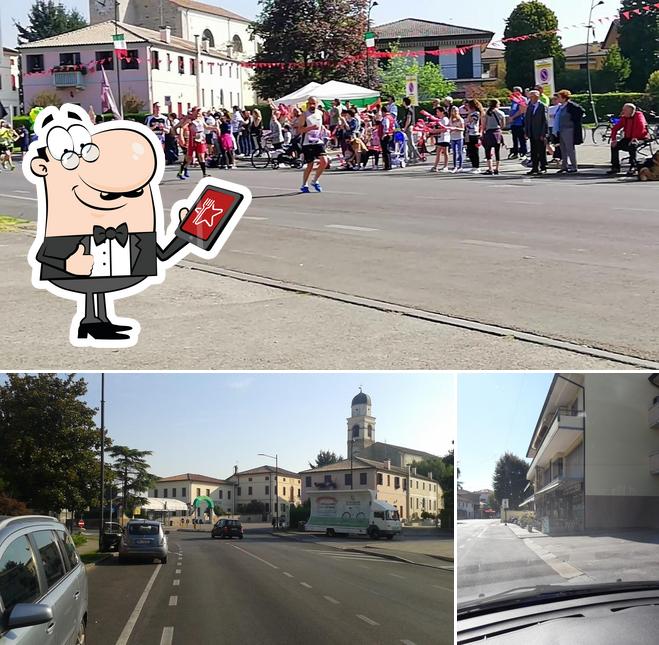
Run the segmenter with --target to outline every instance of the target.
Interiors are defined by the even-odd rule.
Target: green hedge
[[[13,127],[17,128],[24,124],[31,132],[32,126],[28,115],[20,115],[13,118]],[[127,114],[123,117],[127,120],[135,121],[143,124],[149,113],[145,112],[140,112],[142,113]],[[103,117],[104,123],[113,119],[112,114],[104,114]]]
[[[605,94],[594,94],[593,99],[599,120],[602,121],[606,114],[619,114],[624,103],[633,103],[644,110],[656,109],[658,106],[653,106],[653,102],[651,98],[648,94],[640,93],[609,93]],[[593,116],[588,94],[576,94],[571,98],[582,107],[586,112],[585,123],[594,123],[594,116]]]

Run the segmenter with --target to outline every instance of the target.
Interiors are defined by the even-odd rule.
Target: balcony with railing
[[[585,423],[585,416],[584,412],[562,407],[557,409],[545,430],[536,441],[536,453],[529,468],[527,479],[534,480],[536,469],[540,467],[546,467],[556,456],[565,454],[578,440],[583,438]]]
[[[59,68],[54,68],[52,73],[53,81],[53,85],[57,88],[72,88],[83,89],[85,86],[85,75],[87,74],[79,69],[68,69],[64,66]]]

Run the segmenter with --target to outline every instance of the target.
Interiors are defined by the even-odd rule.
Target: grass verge
[[[109,553],[103,553],[97,551],[93,552],[87,553],[80,555],[81,560],[85,565],[94,563],[101,559],[106,557]]]
[[[4,215],[0,215],[0,233],[14,232],[29,224],[28,220],[25,220]]]

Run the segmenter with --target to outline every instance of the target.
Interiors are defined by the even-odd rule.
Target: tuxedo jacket
[[[525,133],[528,138],[537,140],[547,136],[548,130],[547,108],[539,100],[534,113],[534,105],[529,102],[525,117]]]
[[[81,279],[87,277],[71,274],[66,271],[66,260],[75,253],[80,243],[84,246],[86,253],[90,253],[92,235],[87,235],[46,237],[36,256],[37,261],[41,263],[41,280]],[[147,277],[157,275],[157,260],[163,261],[169,259],[175,253],[166,253],[158,246],[155,231],[145,233],[130,233],[127,244],[130,244],[131,277]]]

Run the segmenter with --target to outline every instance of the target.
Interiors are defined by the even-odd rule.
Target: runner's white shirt
[[[323,121],[323,116],[320,110],[317,109],[312,112],[307,110],[304,114],[306,127],[316,125],[317,129],[305,132],[302,145],[318,145],[323,143],[322,135]]]

